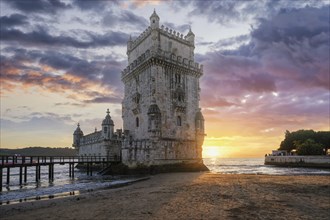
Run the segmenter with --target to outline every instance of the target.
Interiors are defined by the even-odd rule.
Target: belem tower
[[[122,163],[133,168],[139,165],[161,165],[202,161],[202,146],[205,134],[204,129],[204,119],[199,105],[200,93],[199,79],[203,74],[203,66],[194,61],[195,35],[190,29],[186,36],[180,33],[159,24],[160,19],[155,10],[150,17],[150,26],[139,36],[135,39],[130,38],[127,43],[128,66],[122,72],[122,81],[124,85],[124,97],[122,103],[122,109],[123,129],[114,130],[114,124],[108,111],[102,123],[102,130],[90,134],[84,135],[80,128],[79,124],[73,135],[73,145],[77,150],[79,155],[108,156],[120,158]]]

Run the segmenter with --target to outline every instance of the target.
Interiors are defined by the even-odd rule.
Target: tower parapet
[[[142,54],[136,59],[131,62],[131,64],[126,67],[122,72],[122,79],[125,80],[125,78],[129,76],[132,72],[138,69],[143,68],[147,65],[153,64],[156,63],[167,65],[175,65],[181,67],[184,72],[184,68],[188,71],[193,71],[193,73],[199,76],[203,76],[203,65],[198,63],[193,60],[189,60],[168,52],[169,51],[164,51],[161,49],[157,49],[159,50],[155,53],[151,53],[151,51],[149,50]]]

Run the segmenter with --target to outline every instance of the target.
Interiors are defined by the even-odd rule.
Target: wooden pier
[[[93,168],[96,164],[100,164],[105,167],[109,166],[113,163],[117,163],[121,161],[120,158],[101,156],[0,156],[0,192],[2,191],[3,181],[3,170],[7,168],[6,177],[6,184],[9,185],[10,181],[10,168],[19,168],[19,184],[21,185],[27,182],[27,167],[35,167],[35,181],[40,183],[41,173],[41,166],[48,166],[48,178],[51,183],[54,179],[54,165],[58,164],[62,165],[69,164],[69,177],[74,178],[74,169],[77,164],[86,166],[87,175],[92,175]]]

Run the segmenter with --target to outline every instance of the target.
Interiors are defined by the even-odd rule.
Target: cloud
[[[140,27],[147,27],[149,23],[148,20],[141,16],[136,15],[130,11],[126,10],[122,10],[118,13],[120,14],[117,14],[112,11],[108,11],[104,17],[102,19],[102,23],[103,25],[108,27],[121,26],[123,25],[133,27],[133,28]]]
[[[205,117],[208,122],[209,130],[214,130],[218,132],[216,126],[220,124],[225,127],[229,135],[233,135],[239,131],[245,135],[251,135],[269,128],[270,124],[275,130],[271,132],[279,134],[287,129],[294,130],[303,128],[322,129],[330,129],[323,126],[329,121],[329,101],[330,81],[329,76],[330,60],[329,53],[330,49],[329,38],[329,14],[328,7],[315,8],[311,7],[306,7],[301,9],[283,10],[269,19],[261,19],[258,26],[252,29],[250,42],[236,49],[228,50],[221,50],[221,47],[205,54],[198,54],[197,59],[204,64],[204,74],[201,80],[201,104],[204,109],[212,108],[212,111],[205,111]],[[247,127],[246,131],[242,131],[242,127]],[[309,19],[300,19],[308,16]]]
[[[99,103],[101,99],[96,97],[108,97],[108,101],[120,102],[118,97],[121,97],[122,89],[120,81],[120,71],[122,68],[122,63],[114,60],[87,61],[83,59],[70,55],[52,51],[44,51],[7,48],[4,51],[13,53],[13,56],[1,56],[1,68],[2,72],[1,77],[2,93],[6,93],[17,87],[26,88],[35,87],[49,92],[70,94],[66,97],[87,103]]]
[[[231,25],[235,23],[247,20],[254,20],[260,18],[267,18],[271,17],[275,15],[284,8],[292,9],[293,8],[303,8],[307,6],[320,7],[323,5],[327,5],[330,3],[326,0],[322,1],[311,0],[301,1],[296,1],[278,0],[274,1],[270,0],[262,1],[258,0],[240,1],[214,1],[210,0],[200,1],[180,0],[182,1],[172,1],[171,3],[178,9],[185,9],[190,8],[190,11],[188,12],[188,16],[203,16],[207,18],[210,22],[216,22],[223,25]]]
[[[84,100],[85,103],[121,103],[122,99],[122,97],[121,96],[117,97],[101,96],[97,96],[99,97],[96,97],[92,99],[88,100]]]
[[[0,19],[1,28],[5,28],[10,27],[24,25],[28,24],[27,17],[27,16],[15,13],[9,16],[2,16]]]
[[[248,40],[250,40],[250,36],[248,35],[241,35],[237,36],[225,39],[220,40],[213,45],[213,49],[217,49],[224,50],[224,48],[230,47],[238,45],[243,45],[241,44],[247,43]]]
[[[76,37],[72,37],[61,34],[56,36],[50,35],[45,28],[40,27],[35,30],[31,32],[24,32],[18,29],[9,29],[5,28],[1,29],[1,33],[2,41],[7,42],[15,42],[21,45],[29,46],[60,47],[88,48],[103,47],[126,45],[129,35],[125,33],[121,32],[108,31],[107,33],[103,34],[97,34],[92,32],[86,31],[81,31],[77,33],[76,32],[77,36],[83,35],[88,38],[85,40],[80,40]]]
[[[249,91],[258,93],[267,92],[272,92],[278,90],[290,90],[295,92],[309,88],[322,88],[329,91],[329,22],[328,24],[329,13],[326,6],[320,9],[307,7],[302,9],[283,11],[269,20],[262,20],[257,28],[253,29],[251,35],[251,42],[234,50],[219,50],[205,54],[207,55],[199,55],[199,59],[203,61],[206,73],[202,80],[206,88],[214,88],[206,85],[220,85],[219,93],[238,95]],[[308,16],[310,23],[306,23],[299,18]]]
[[[21,11],[25,13],[48,13],[53,14],[61,10],[71,8],[71,4],[66,4],[66,1],[54,0],[6,0],[4,1],[12,7]]]

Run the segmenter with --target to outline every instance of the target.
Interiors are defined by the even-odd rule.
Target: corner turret
[[[104,139],[111,139],[114,133],[114,123],[110,116],[110,112],[108,108],[107,110],[107,114],[105,118],[102,123],[102,135]]]
[[[193,45],[194,45],[195,37],[195,35],[192,31],[190,26],[188,34],[185,36],[185,39],[191,43]]]
[[[78,122],[77,127],[73,134],[73,144],[72,146],[77,150],[79,149],[80,145],[80,140],[83,136],[84,135],[81,129],[80,130],[80,125]]]
[[[152,29],[156,29],[159,28],[159,23],[160,19],[155,10],[154,8],[154,11],[152,15],[150,17],[150,26]]]
[[[196,132],[198,133],[202,133],[204,136],[204,118],[201,112],[201,111],[200,107],[199,110],[196,114],[195,119],[195,124]]]
[[[127,43],[127,55],[129,55],[132,47],[133,42],[132,39],[131,34]]]

